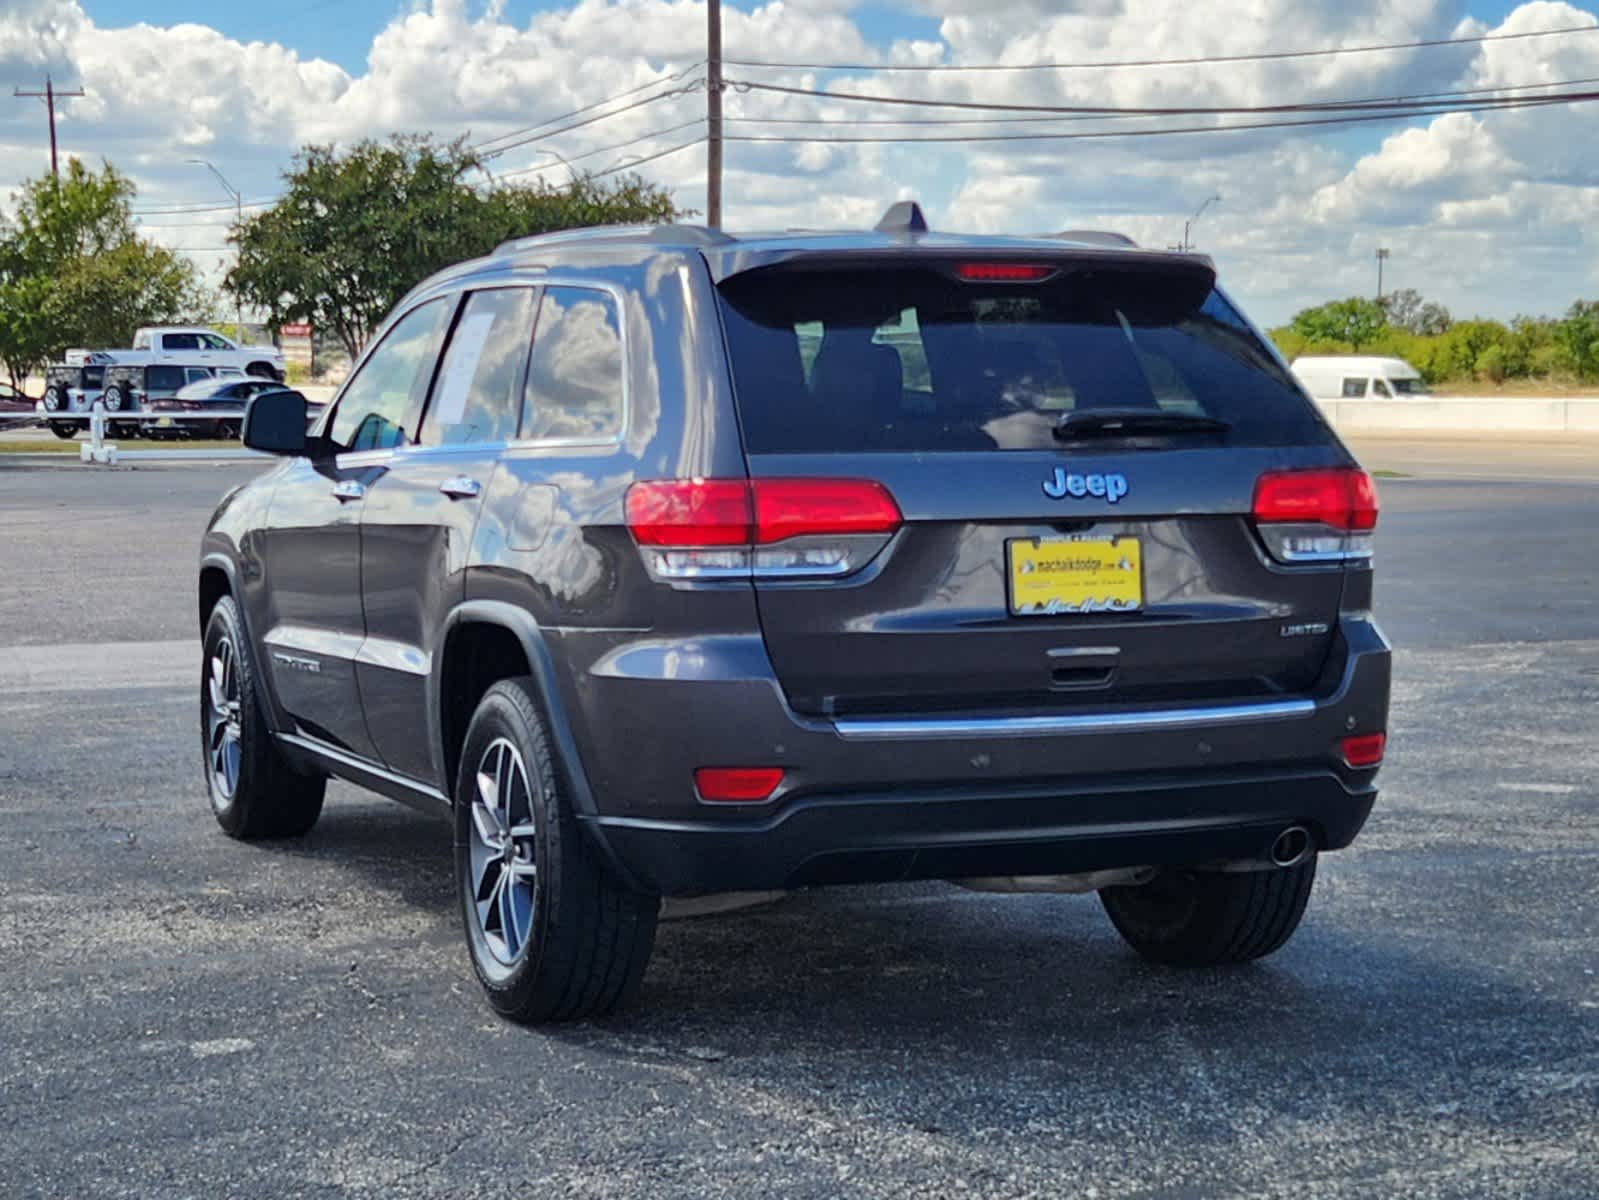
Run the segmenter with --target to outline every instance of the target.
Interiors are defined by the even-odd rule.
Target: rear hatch
[[[1347,552],[1366,553],[1344,520],[1330,541],[1265,537],[1255,512],[1261,479],[1285,470],[1337,492],[1353,464],[1275,356],[1217,290],[1209,262],[1192,256],[1061,252],[956,256],[913,251],[897,258],[798,258],[734,275],[719,283],[730,361],[751,480],[868,480],[885,486],[904,517],[872,559],[847,577],[822,580],[756,572],[757,605],[768,651],[789,701],[800,711],[826,715],[1014,710],[1240,700],[1309,691],[1326,665],[1337,622]],[[1270,521],[1303,513],[1305,488],[1292,488]]]

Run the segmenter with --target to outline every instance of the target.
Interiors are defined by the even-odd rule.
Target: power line
[[[133,216],[161,216],[201,214],[215,212],[236,212],[236,204],[198,204],[196,205],[182,205],[142,208],[137,208],[130,210]],[[242,202],[242,208],[252,208],[268,206],[277,202],[282,196]]]
[[[1079,109],[1063,106],[1058,115],[1015,117],[731,117],[725,119],[743,125],[831,125],[944,126],[1027,125],[1034,123],[1062,123],[1207,114],[1224,115],[1247,115],[1274,109]],[[1502,83],[1491,88],[1460,88],[1448,91],[1424,91],[1398,96],[1308,102],[1302,106],[1280,106],[1284,112],[1342,112],[1346,110],[1466,106],[1472,96],[1494,96],[1496,102],[1517,99],[1548,99],[1561,102],[1560,96],[1495,96],[1500,93],[1526,91],[1532,88],[1572,88],[1599,82],[1599,74],[1587,77],[1536,83]],[[1575,93],[1581,99],[1587,93]]]
[[[704,60],[699,60],[678,73],[645,83],[555,117],[492,137],[471,146],[474,151],[480,151],[496,142],[508,139],[580,116],[595,109],[609,105],[646,90],[682,80],[703,64]]]
[[[689,85],[643,98],[619,108],[564,125],[546,132],[523,137],[480,154],[483,159],[493,159],[513,149],[550,139],[626,113],[653,103],[686,95],[699,89],[700,81],[695,81]]]
[[[1260,115],[1369,109],[1402,110],[1455,105],[1455,100],[1390,97],[1264,105],[1129,107],[1077,105],[1030,105],[977,101],[939,100],[888,95],[830,91],[748,81],[729,81],[739,91],[751,90],[840,101],[926,108],[945,108],[970,111],[1077,114],[1107,117],[1129,115],[1147,116]],[[1588,93],[1574,92],[1539,99],[1587,99]],[[1470,92],[1460,92],[1459,105],[1491,103],[1469,100]],[[1442,98],[1452,93],[1434,93]]]
[[[1387,112],[1298,120],[1283,120],[1230,124],[1127,129],[1008,134],[940,135],[920,137],[808,135],[727,135],[730,141],[765,143],[968,143],[1061,140],[1087,140],[1230,132],[1270,129],[1327,126],[1401,120],[1459,112],[1499,111],[1599,100],[1599,91],[1580,95],[1577,99],[1540,97],[1513,101],[1507,104],[1464,108],[1456,107],[1419,111]]]
[[[659,152],[630,162],[625,162],[595,173],[589,178],[602,178],[622,171],[631,170],[646,164],[678,153],[686,149],[703,145],[703,139],[697,138]]]
[[[668,135],[705,123],[706,117],[697,116],[689,120],[676,125],[654,130],[648,133],[603,147],[568,156],[561,162],[544,163],[499,173],[498,179],[507,179],[552,169],[567,163],[574,162],[623,149],[639,143]]]
[[[1380,44],[1218,56],[1091,62],[1005,64],[891,64],[800,62],[725,58],[725,64],[743,67],[773,69],[888,72],[997,72],[1020,71],[1122,69],[1273,61],[1475,44],[1599,31],[1599,24],[1543,30]]]
[[[1040,123],[1063,123],[1176,115],[1213,111],[1204,109],[1166,112],[1126,110],[1083,112],[1068,111],[1063,115],[1036,115],[962,118],[946,117],[851,117],[844,119],[825,117],[779,117],[741,116],[727,117],[726,121],[747,124],[819,126],[846,124],[852,126],[983,126]],[[1421,101],[1435,99],[1442,103],[1461,98],[1547,87],[1571,87],[1599,83],[1599,76],[1541,83],[1511,84],[1485,88],[1417,93],[1384,99],[1376,98],[1324,102],[1329,111],[1337,111],[1350,106],[1386,106],[1391,102]]]

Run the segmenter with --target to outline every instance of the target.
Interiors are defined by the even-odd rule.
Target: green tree
[[[1415,289],[1398,289],[1385,296],[1381,302],[1387,325],[1418,336],[1433,336],[1445,332],[1453,322],[1447,309],[1441,305],[1428,301]]]
[[[1564,319],[1555,327],[1554,337],[1562,352],[1562,357],[1579,379],[1589,381],[1599,380],[1599,301],[1576,301],[1568,311]]]
[[[460,140],[444,145],[427,136],[398,135],[383,143],[366,139],[342,151],[334,146],[307,146],[285,175],[286,195],[270,209],[248,218],[231,234],[240,258],[226,285],[244,300],[268,312],[272,322],[307,321],[334,334],[354,357],[396,303],[421,280],[447,265],[486,253],[506,238],[575,226],[669,220],[679,215],[668,193],[633,177],[609,184],[585,178],[562,190],[546,185],[488,187],[480,159]]]
[[[74,345],[105,347],[128,346],[139,325],[191,320],[206,313],[207,299],[191,262],[139,236],[130,211],[134,185],[107,163],[98,173],[72,159],[59,179],[49,175],[26,183],[16,198],[16,220],[0,228],[0,358],[15,383]]]
[[[1292,318],[1289,329],[1313,345],[1340,344],[1352,350],[1360,350],[1374,339],[1386,325],[1386,314],[1382,306],[1374,301],[1356,297],[1327,303],[1315,308],[1303,310]]]

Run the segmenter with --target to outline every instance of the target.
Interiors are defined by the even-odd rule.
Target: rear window
[[[1224,420],[1232,429],[1210,443],[1281,445],[1323,442],[1329,435],[1278,361],[1219,292],[1183,301],[1161,278],[1075,271],[1045,284],[970,284],[931,269],[840,272],[784,271],[779,269],[737,276],[722,285],[724,317],[741,420],[749,453],[912,452],[1054,449],[1056,424],[1073,411],[1111,408],[1168,410]]]

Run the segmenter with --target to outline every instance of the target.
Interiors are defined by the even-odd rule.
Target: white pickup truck
[[[247,374],[281,381],[286,371],[283,352],[275,347],[241,345],[211,330],[199,327],[148,327],[137,330],[133,340],[133,351],[147,354],[149,361],[213,367],[235,367]]]
[[[243,346],[211,330],[199,327],[146,327],[135,332],[132,349],[68,349],[63,360],[68,366],[158,364],[171,363],[184,366],[229,367],[250,375],[282,381],[285,374],[285,360],[282,351],[273,346]]]

